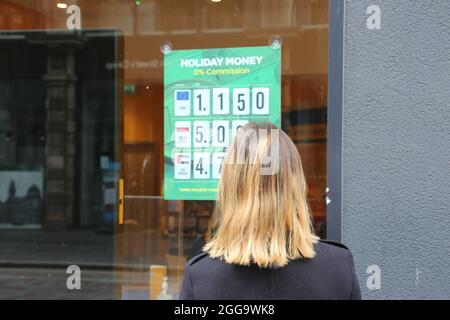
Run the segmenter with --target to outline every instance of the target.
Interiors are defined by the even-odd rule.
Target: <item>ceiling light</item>
[[[67,4],[65,3],[57,3],[57,7],[61,9],[66,9],[67,8]]]

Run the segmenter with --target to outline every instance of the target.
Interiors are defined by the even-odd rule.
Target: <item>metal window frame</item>
[[[344,37],[344,11],[345,5],[344,0],[329,0],[329,28],[328,35],[329,39],[328,54],[328,99],[327,122],[327,184],[328,188],[327,193],[327,221],[327,238],[331,240],[342,242],[342,193],[343,189],[342,184],[342,138],[343,116],[343,79],[344,71],[343,67]]]

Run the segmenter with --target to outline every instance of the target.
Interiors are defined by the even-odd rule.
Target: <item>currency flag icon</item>
[[[179,100],[188,100],[189,98],[189,92],[187,91],[177,91],[176,99]]]

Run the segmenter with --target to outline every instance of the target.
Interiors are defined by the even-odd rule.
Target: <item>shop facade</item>
[[[186,50],[274,46],[274,40],[280,44],[280,124],[297,146],[302,158],[308,186],[308,196],[316,232],[320,237],[342,241],[353,250],[364,298],[444,297],[449,294],[450,286],[435,287],[435,279],[448,280],[440,271],[446,259],[432,260],[433,270],[420,254],[421,227],[428,229],[428,222],[412,204],[416,200],[395,187],[403,176],[397,149],[403,149],[405,162],[413,150],[402,146],[417,146],[424,141],[415,133],[406,131],[415,120],[403,116],[408,99],[395,96],[383,81],[391,68],[397,75],[386,82],[407,92],[412,88],[398,84],[407,70],[413,70],[417,79],[440,79],[426,94],[435,99],[443,99],[434,90],[445,87],[443,75],[438,71],[425,77],[414,67],[420,58],[411,42],[414,32],[419,30],[423,40],[418,47],[440,43],[425,32],[427,21],[432,18],[439,33],[449,24],[439,20],[439,12],[449,12],[448,3],[437,1],[430,10],[420,5],[322,0],[212,0],[70,1],[30,1],[0,0],[0,140],[0,267],[6,276],[0,280],[0,298],[38,298],[43,291],[51,298],[176,299],[183,276],[183,268],[192,251],[195,240],[205,232],[215,202],[211,200],[168,200],[164,195],[165,165],[164,102],[166,89],[164,79],[166,50]],[[411,165],[409,190],[424,196],[434,218],[445,217],[439,208],[433,208],[434,194],[424,195],[412,182],[421,178],[417,166]],[[405,9],[405,17],[431,10],[435,15],[415,26],[408,23],[408,33],[398,31],[407,20],[393,19],[394,13]],[[435,117],[435,112],[413,103],[417,115],[429,118],[428,125],[440,132],[449,124]],[[80,267],[82,290],[66,288],[67,266]],[[429,250],[439,241],[448,240],[448,232],[436,226],[428,230],[437,236]],[[424,159],[429,166],[445,160],[449,144],[440,157]],[[448,183],[440,179],[449,173],[435,166],[442,188],[448,191]],[[448,67],[448,61],[441,56],[432,66]],[[418,263],[405,266],[406,256],[417,257]],[[410,53],[411,65],[402,61],[401,52]],[[413,246],[404,251],[410,242],[395,242],[413,236]],[[395,56],[382,56],[384,48],[394,50]],[[396,118],[405,121],[394,128],[388,125]],[[398,111],[392,112],[390,98],[397,102]],[[401,251],[402,261],[388,258]],[[412,220],[408,212],[416,213],[419,220]],[[385,167],[390,167],[390,176],[385,176]],[[377,55],[384,63],[378,68]],[[378,185],[390,186],[379,190]],[[441,204],[449,203],[448,196]]]

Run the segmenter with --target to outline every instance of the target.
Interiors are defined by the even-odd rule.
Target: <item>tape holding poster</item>
[[[164,56],[164,199],[175,200],[215,200],[222,162],[229,144],[239,128],[249,121],[268,121],[279,127],[281,114],[281,49],[268,46],[256,47],[226,48],[189,50],[174,50]]]

